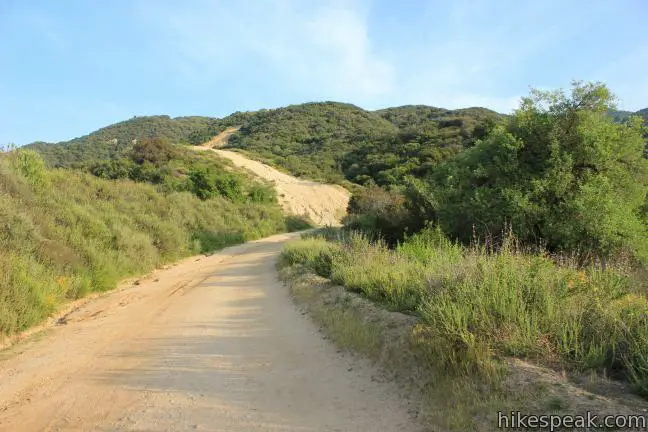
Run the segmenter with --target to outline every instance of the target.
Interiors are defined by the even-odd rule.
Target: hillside
[[[154,135],[175,143],[188,143],[192,132],[205,129],[216,120],[208,117],[182,117],[172,118],[165,115],[155,116],[136,117],[100,129],[87,135],[64,142],[55,143],[35,142],[24,147],[39,151],[49,166],[54,167],[78,168],[94,162],[122,157],[132,145],[134,140],[140,140]]]
[[[253,113],[241,127],[238,133],[233,135],[226,147],[240,149],[269,164],[280,167],[295,175],[317,180],[340,181],[343,177],[340,167],[341,157],[358,146],[362,141],[371,141],[386,136],[394,136],[399,132],[397,127],[375,114],[352,105],[332,102],[295,105],[271,110],[263,110]]]
[[[278,195],[278,199],[286,214],[299,215],[321,226],[339,226],[346,212],[350,196],[350,192],[341,186],[324,184],[306,180],[297,179],[260,162],[250,159],[239,153],[217,149],[212,149],[218,155],[233,162],[236,166],[250,171],[257,177],[272,183]],[[202,146],[195,149],[209,150],[210,146]]]
[[[501,118],[501,114],[486,108],[476,107],[453,110],[423,105],[407,105],[403,106],[383,109],[374,112],[386,119],[400,128],[411,128],[420,129],[430,124],[434,124],[442,127],[458,123],[458,121],[465,122],[468,129],[473,128],[480,122],[491,120],[495,121]]]
[[[268,193],[265,186],[256,184],[244,174],[207,154],[176,159],[184,162],[187,172],[176,179],[179,185],[186,183],[192,187],[172,190],[127,179],[106,180],[77,170],[46,169],[41,158],[33,151],[21,149],[7,153],[0,153],[0,346],[4,336],[19,332],[43,320],[65,302],[82,297],[89,293],[112,289],[120,279],[149,271],[162,264],[189,255],[209,252],[230,245],[288,230],[297,227],[292,219],[283,215],[274,195]]]
[[[398,127],[400,132],[395,136],[386,136],[373,142],[364,142],[358,147],[343,158],[342,168],[347,179],[359,184],[374,183],[381,185],[401,184],[406,176],[423,177],[428,174],[431,168],[475,144],[478,139],[484,138],[495,125],[504,122],[506,117],[491,110],[483,108],[469,108],[454,110],[418,105],[411,105],[380,110],[375,112]]]
[[[297,104],[277,109],[248,112],[238,112],[221,119],[206,117],[185,117],[171,118],[167,116],[138,117],[106,127],[82,137],[56,144],[34,143],[28,146],[42,154],[48,166],[87,169],[98,163],[125,157],[136,141],[153,136],[174,144],[202,145],[226,130],[230,130],[227,141],[217,145],[242,151],[257,159],[297,176],[315,180],[341,183],[346,180],[361,184],[372,182],[383,184],[400,182],[405,175],[423,175],[428,168],[470,146],[496,123],[505,117],[484,108],[470,108],[454,110],[424,106],[406,106],[389,108],[371,112],[350,104],[334,102]]]
[[[221,147],[242,151],[252,157],[296,176],[314,180],[340,183],[346,181],[361,184],[401,184],[406,176],[424,177],[436,165],[473,146],[476,141],[486,136],[494,125],[505,122],[507,117],[489,109],[476,107],[453,110],[423,105],[409,105],[368,111],[353,105],[334,102],[298,104],[276,109],[249,112],[237,112],[221,119],[206,117],[185,117],[171,118],[167,116],[138,117],[106,127],[82,137],[56,144],[34,143],[27,146],[42,154],[48,166],[88,169],[99,162],[125,157],[132,148],[134,141],[153,136],[164,139],[173,144],[202,145],[228,129],[227,139],[215,144]],[[616,121],[622,121],[634,113],[609,110],[610,114]],[[635,113],[648,119],[648,108]]]
[[[643,117],[645,121],[648,121],[648,108],[644,108],[635,112],[630,111],[616,110],[609,110],[609,114],[617,121],[622,121],[626,120],[632,115]]]
[[[423,106],[408,106],[392,108],[370,112],[352,105],[330,102],[297,105],[279,109],[250,113],[238,132],[231,137],[226,147],[243,150],[254,157],[298,176],[319,180],[339,182],[345,180],[363,184],[371,181],[380,184],[397,183],[406,175],[422,175],[428,167],[472,145],[496,123],[505,117],[489,110],[481,108],[453,110]]]

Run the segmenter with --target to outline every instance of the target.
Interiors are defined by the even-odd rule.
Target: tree
[[[158,167],[163,165],[177,156],[178,152],[176,148],[165,139],[163,138],[153,136],[137,141],[132,148],[131,157],[132,160],[139,165],[149,162]]]
[[[404,195],[396,191],[391,191],[375,186],[369,186],[353,195],[348,206],[348,215],[345,219],[345,226],[351,229],[357,229],[382,238],[389,244],[394,245],[404,238],[405,234],[409,232],[410,224],[410,214],[407,209]]]
[[[641,213],[648,191],[648,163],[642,156],[644,146],[641,121],[635,117],[624,123],[616,123],[606,113],[614,107],[614,97],[604,84],[575,82],[569,95],[562,91],[549,92],[533,90],[530,96],[523,99],[521,105],[506,127],[496,127],[486,138],[451,161],[438,167],[428,181],[428,190],[434,191],[436,207],[418,217],[435,217],[446,232],[464,241],[469,241],[474,232],[481,237],[501,234],[509,224],[516,235],[526,242],[544,241],[553,250],[570,250],[602,257],[607,257],[625,251],[648,263],[648,231]]]
[[[12,166],[33,186],[38,190],[43,190],[49,186],[49,180],[43,159],[37,151],[26,149],[15,149],[9,153],[9,159]]]
[[[196,168],[189,173],[189,176],[192,192],[202,200],[206,200],[220,195],[233,201],[241,201],[243,198],[242,184],[240,178],[227,174],[218,174],[206,168]]]

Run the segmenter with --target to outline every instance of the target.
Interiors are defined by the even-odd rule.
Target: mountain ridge
[[[153,136],[161,138],[178,145],[202,145],[228,128],[240,128],[227,139],[226,147],[244,152],[256,159],[297,176],[320,181],[387,184],[400,182],[407,175],[424,176],[430,167],[471,146],[495,125],[504,122],[508,116],[483,107],[452,109],[423,105],[405,105],[370,111],[349,103],[327,101],[296,104],[278,108],[233,113],[225,117],[189,116],[172,117],[165,115],[136,117],[101,128],[84,136],[56,143],[35,142],[24,146],[39,152],[50,167],[83,169],[100,162],[122,158],[137,140]],[[631,115],[642,115],[648,122],[648,108],[633,113],[611,110],[610,115],[622,122]]]

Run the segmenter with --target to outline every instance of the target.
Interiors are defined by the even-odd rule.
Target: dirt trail
[[[226,144],[230,136],[239,130],[242,126],[237,126],[235,127],[231,127],[227,128],[222,132],[214,137],[209,141],[200,147],[204,147],[213,148],[220,147]]]
[[[346,209],[350,198],[350,193],[345,189],[339,186],[298,179],[292,176],[288,175],[260,162],[252,160],[239,153],[225,150],[213,149],[217,154],[232,161],[235,165],[249,170],[258,176],[275,184],[279,200],[284,210],[288,213],[300,216],[306,216],[316,224],[321,226],[328,225],[334,226],[339,225],[342,218],[346,213]]]
[[[276,281],[275,260],[284,242],[296,234],[285,234],[230,248],[209,257],[194,257],[169,268],[155,271],[137,286],[126,286],[87,304],[68,316],[66,324],[57,327],[44,338],[15,346],[9,353],[0,353],[0,431],[7,431],[275,431],[411,431],[418,430],[408,414],[408,406],[391,383],[376,382],[377,372],[363,361],[340,353],[321,337],[316,327],[292,305],[283,286]]]
[[[250,159],[240,153],[214,148],[225,144],[230,135],[237,131],[239,127],[227,129],[203,145],[193,148],[203,150],[212,150],[220,156],[230,160],[237,166],[249,170],[255,175],[263,179],[274,183],[280,203],[285,211],[289,214],[306,217],[316,224],[322,226],[338,226],[345,214],[350,197],[350,192],[340,186],[320,183],[301,179],[285,174],[265,164]]]

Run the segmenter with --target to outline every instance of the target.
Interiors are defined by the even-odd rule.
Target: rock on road
[[[136,286],[129,285],[87,303],[66,317],[65,324],[57,326],[43,337],[16,346],[7,353],[0,352],[0,431],[7,431],[313,431],[413,431],[418,429],[408,412],[407,402],[400,398],[394,384],[372,380],[377,372],[366,361],[338,352],[334,346],[322,338],[315,325],[291,303],[286,288],[276,280],[275,262],[284,242],[297,234],[284,234],[226,249],[208,257],[193,257],[168,268],[157,270]]]

